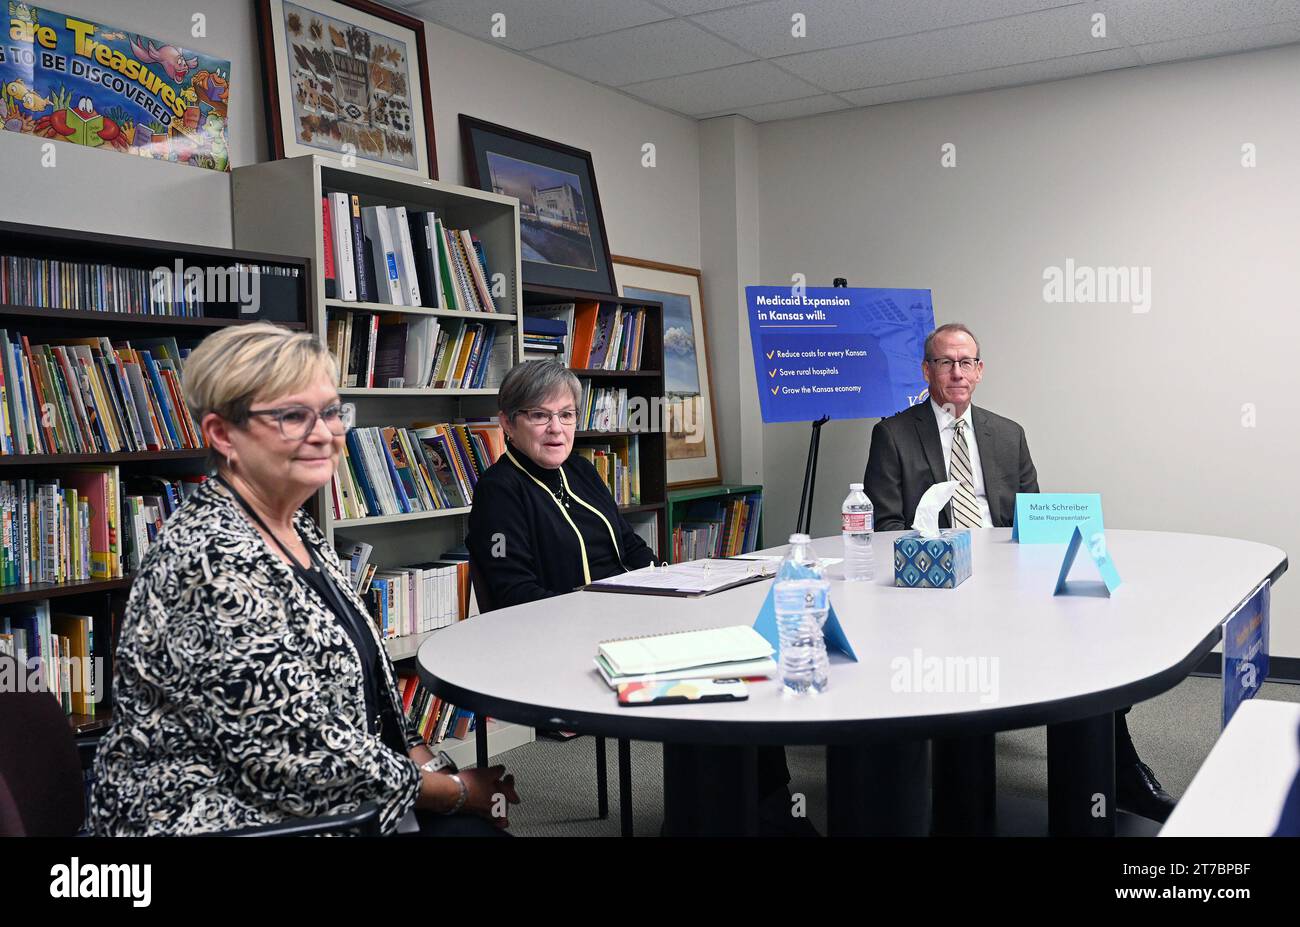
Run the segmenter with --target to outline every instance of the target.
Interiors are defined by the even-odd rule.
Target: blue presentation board
[[[832,419],[884,418],[925,400],[929,396],[921,368],[925,337],[935,328],[931,291],[922,289],[850,288],[814,288],[751,286],[746,288],[750,334],[763,422],[812,421],[828,414]]]

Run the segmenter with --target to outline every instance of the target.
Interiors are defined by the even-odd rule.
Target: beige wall
[[[611,248],[616,253],[691,266],[700,264],[698,124],[434,25],[426,24],[439,172],[443,179],[463,183],[458,114],[463,112],[592,151]],[[189,167],[59,144],[56,168],[41,167],[41,142],[0,131],[0,163],[5,167],[0,219],[229,247],[232,241],[228,176]],[[144,0],[59,0],[57,10],[188,46],[231,62],[230,150],[234,167],[267,158],[256,25],[252,0],[214,0],[201,6],[207,18],[207,38],[190,38],[192,7]],[[657,166],[642,168],[642,144],[655,143]]]
[[[1101,491],[1109,526],[1223,534],[1300,550],[1300,497],[1288,484],[1289,463],[1300,458],[1300,416],[1293,356],[1300,345],[1300,262],[1296,256],[1300,192],[1300,45],[1234,56],[1113,72],[1061,82],[875,108],[759,126],[762,283],[778,284],[800,271],[814,284],[845,275],[853,285],[932,288],[938,321],[965,320],[979,334],[987,369],[975,401],[1024,424],[1044,491]],[[1117,305],[1044,303],[1043,269],[1069,259],[1080,265],[1150,266],[1153,304],[1145,315]],[[824,433],[814,533],[832,533],[847,483],[862,478],[872,420],[832,422]],[[773,542],[794,521],[808,426],[764,426],[765,522]],[[1285,576],[1274,598],[1273,653],[1300,656],[1297,580]],[[940,168],[940,146],[957,146],[957,167]],[[1257,145],[1258,167],[1242,168],[1242,144]],[[1257,428],[1242,427],[1245,403],[1256,407]]]

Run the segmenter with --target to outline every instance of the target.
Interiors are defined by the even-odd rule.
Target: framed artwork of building
[[[460,114],[460,122],[468,185],[520,199],[521,266],[524,285],[564,287],[603,295],[614,295],[614,280],[591,154],[582,150]]]
[[[417,177],[438,177],[425,34],[421,21],[366,0],[257,0],[267,118],[272,156],[277,159],[307,154],[331,154]]]
[[[614,256],[619,293],[624,298],[638,298],[661,302],[663,306],[663,357],[665,392],[665,429],[667,433],[667,483],[671,489],[719,483],[721,476],[701,292],[701,272],[697,269],[628,257]]]

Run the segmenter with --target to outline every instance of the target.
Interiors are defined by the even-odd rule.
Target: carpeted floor
[[[611,813],[605,821],[597,817],[594,739],[586,736],[565,742],[542,740],[509,751],[498,758],[516,778],[523,803],[511,812],[511,832],[518,836],[619,836],[615,743],[607,742]],[[1193,677],[1163,695],[1135,707],[1129,716],[1129,726],[1140,755],[1175,798],[1183,793],[1217,738],[1220,729],[1221,685],[1218,679]],[[1040,728],[998,734],[998,775],[1000,792],[1046,801],[1047,788],[1045,730]],[[636,742],[632,744],[634,831],[638,837],[658,834],[662,818],[662,764],[659,744]],[[786,751],[792,776],[791,791],[805,794],[810,820],[824,833],[826,799],[823,749],[812,747],[791,747]],[[1270,683],[1262,688],[1260,698],[1300,702],[1300,686]]]

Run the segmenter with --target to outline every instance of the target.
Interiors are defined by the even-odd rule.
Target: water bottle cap
[[[850,491],[862,491],[864,487],[864,483],[856,482],[850,484]]]
[[[811,542],[810,536],[806,534],[797,533],[789,536],[789,544],[807,544]]]

